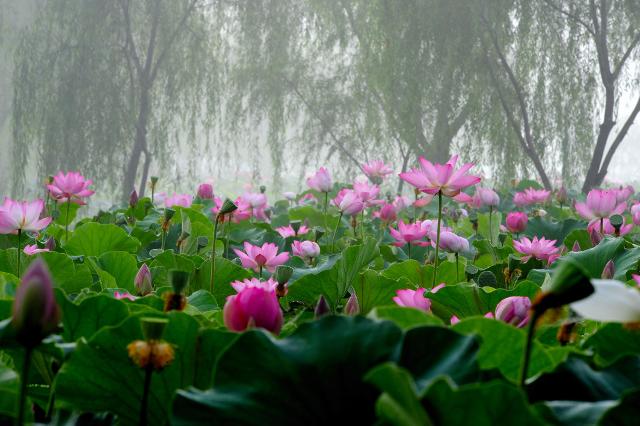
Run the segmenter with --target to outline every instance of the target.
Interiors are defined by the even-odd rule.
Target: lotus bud
[[[529,321],[529,310],[531,306],[531,302],[528,297],[520,296],[512,296],[504,299],[498,303],[495,312],[495,318],[520,328],[524,327]]]
[[[226,199],[223,204],[219,211],[218,215],[225,215],[234,212],[238,208],[230,199]]]
[[[51,237],[48,238],[45,243],[45,248],[50,251],[54,251],[56,248],[56,243],[55,238],[51,236]]]
[[[572,249],[573,252],[579,252],[581,251],[581,247],[578,241],[579,240],[575,240]]]
[[[151,272],[147,264],[142,264],[134,279],[134,283],[137,290],[138,294],[144,296],[150,294],[153,290],[152,277]]]
[[[614,227],[615,233],[616,236],[620,236],[620,229],[624,222],[624,220],[622,216],[618,214],[616,214],[611,216],[609,220],[611,225]]]
[[[57,328],[60,317],[59,309],[55,299],[51,275],[43,259],[36,259],[30,266],[22,278],[13,303],[12,324],[16,332],[17,341],[27,348],[33,348],[40,344],[44,338],[50,334]]]
[[[556,195],[556,199],[560,205],[566,204],[568,197],[566,187],[562,186],[557,190]]]
[[[602,239],[602,238],[599,232],[595,228],[592,228],[590,232],[589,231],[591,241],[593,245],[593,246],[597,246],[600,242]]]
[[[266,186],[262,185],[261,185],[259,189],[260,191],[260,193],[264,194],[266,191]]]
[[[130,194],[129,201],[129,205],[131,208],[135,208],[138,203],[139,199],[137,191],[134,188]]]
[[[352,293],[347,302],[344,308],[344,312],[346,315],[353,316],[357,315],[360,313],[360,309],[358,300],[356,294],[354,293],[356,292]]]
[[[238,293],[227,298],[223,311],[223,316],[226,327],[232,331],[240,332],[249,328],[258,327],[263,328],[275,334],[280,332],[283,322],[283,314],[275,293],[271,290],[259,287],[246,287]]]
[[[329,314],[330,312],[330,308],[324,296],[325,295],[321,295],[316,306],[314,310],[314,317],[317,319]]]
[[[602,279],[611,279],[614,277],[615,273],[615,265],[613,261],[609,260],[603,269],[601,276]]]
[[[214,197],[213,187],[214,186],[209,183],[203,183],[198,186],[197,191],[197,197],[203,200],[212,200]]]

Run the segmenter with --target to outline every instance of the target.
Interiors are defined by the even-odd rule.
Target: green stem
[[[166,231],[165,233],[164,227],[162,231],[161,242],[161,250],[164,251],[165,247]]]
[[[456,278],[458,283],[460,282],[459,277],[459,253],[456,252],[455,254],[456,268]]]
[[[493,209],[490,205],[489,210],[489,238],[490,244],[493,244],[493,240],[492,223],[492,211]]]
[[[408,258],[411,259],[411,245],[412,244],[408,243]]]
[[[141,402],[140,421],[140,426],[147,426],[148,408],[148,402],[153,369],[152,365],[150,365],[145,369],[145,373],[143,393]]]
[[[334,247],[335,239],[338,228],[341,222],[341,221],[343,214],[344,213],[340,212],[339,219],[336,224],[333,234],[331,242],[331,250],[333,253]]]
[[[17,261],[17,275],[19,279],[21,276],[21,268],[20,270],[21,264],[21,239],[22,229],[18,229],[18,235],[17,233],[18,240]]]
[[[535,326],[540,314],[537,310],[534,310],[530,317],[530,321],[528,325],[526,342],[524,350],[523,359],[521,366],[519,382],[519,387],[524,388],[528,372],[529,365],[534,334],[535,332]]]
[[[27,390],[29,374],[29,370],[31,362],[32,350],[31,348],[25,348],[25,351],[23,363],[22,375],[20,378],[20,392],[18,402],[18,406],[16,416],[16,426],[22,426],[24,423],[24,414],[27,394]]]
[[[68,240],[68,232],[69,222],[70,204],[71,204],[70,197],[67,202],[66,212],[65,229],[65,244]]]
[[[215,265],[216,243],[218,221],[219,223],[217,215],[214,219],[213,242],[212,246],[211,263],[210,278],[210,282],[209,286],[211,294],[213,294],[214,288]]]
[[[361,213],[361,222],[360,226],[361,232],[361,238],[364,243],[364,208]]]
[[[435,251],[434,272],[432,284],[432,287],[435,286],[437,271],[438,271],[439,257],[439,246],[441,226],[442,208],[442,193],[440,190],[438,193],[438,214],[437,231],[437,235]]]

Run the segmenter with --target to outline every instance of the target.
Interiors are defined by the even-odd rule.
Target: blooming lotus
[[[555,260],[556,256],[559,252],[559,248],[555,246],[556,240],[548,240],[543,237],[539,239],[536,235],[531,241],[528,237],[523,237],[519,240],[514,241],[513,244],[514,248],[520,253],[524,255],[521,259],[523,262],[527,262],[531,257],[551,263]]]
[[[422,246],[429,244],[425,241],[421,241],[427,233],[427,230],[422,228],[421,223],[408,223],[408,224],[401,220],[397,224],[398,229],[390,228],[389,231],[392,237],[397,240],[393,244],[394,246],[401,247],[406,244]]]
[[[426,234],[429,239],[435,240],[437,232],[437,221],[427,219],[419,222],[422,229],[426,231]],[[441,232],[453,232],[452,228],[445,226],[441,226]]]
[[[307,184],[310,188],[319,192],[330,192],[333,186],[332,180],[330,175],[326,168],[321,167],[315,174],[307,179]]]
[[[425,311],[426,312],[431,312],[431,300],[423,296],[425,295],[426,289],[421,287],[415,290],[409,289],[397,290],[396,293],[397,295],[392,299],[396,304],[400,306],[413,308]]]
[[[47,248],[38,248],[37,244],[32,244],[34,245],[25,245],[23,252],[28,256],[29,256],[44,252],[48,252],[51,251]]]
[[[379,218],[383,223],[388,224],[395,221],[397,218],[397,214],[396,207],[392,204],[384,203],[379,211],[374,212],[372,216]]]
[[[307,226],[303,225],[300,226],[297,233],[290,224],[286,226],[278,227],[274,229],[284,238],[294,237],[306,234],[311,230]]]
[[[348,189],[344,188],[338,192],[337,196],[331,201],[340,211],[344,215],[350,216],[355,215],[361,212],[364,208],[364,203],[355,191]]]
[[[618,203],[622,203],[627,201],[631,195],[633,195],[635,191],[633,187],[634,186],[629,185],[628,186],[615,189],[612,189],[616,196],[616,202]]]
[[[498,194],[490,188],[477,187],[474,195],[471,199],[470,205],[475,208],[479,208],[485,206],[493,208],[498,206],[500,202],[500,198]],[[462,195],[463,193],[458,194]]]
[[[392,204],[393,204],[396,209],[397,214],[398,213],[405,209],[412,204],[410,199],[407,197],[398,195],[394,200]]]
[[[292,249],[293,255],[297,256],[305,260],[310,260],[316,258],[320,255],[320,246],[316,242],[310,241],[294,241],[292,244]]]
[[[164,198],[164,203],[165,207],[169,208],[177,206],[183,207],[187,208],[191,206],[193,199],[191,195],[187,194],[180,194],[174,193],[172,196]]]
[[[235,295],[227,297],[223,312],[223,316],[225,325],[230,331],[241,332],[249,328],[257,327],[265,329],[275,334],[280,332],[283,322],[283,314],[278,301],[275,291],[255,286],[247,286],[240,291]]]
[[[500,301],[496,307],[495,314],[495,318],[520,328],[524,327],[528,323],[530,318],[529,313],[531,306],[531,302],[528,297],[516,296],[508,297]]]
[[[256,272],[260,272],[264,266],[269,272],[273,272],[278,265],[281,265],[287,262],[289,258],[289,252],[283,252],[278,255],[278,247],[272,243],[264,243],[261,247],[252,245],[248,242],[244,242],[244,251],[235,248],[234,251],[241,261],[243,267],[252,269]]]
[[[206,199],[210,200],[214,198],[213,185],[209,183],[203,183],[198,186],[197,193],[198,198],[202,199]]]
[[[514,194],[513,201],[516,206],[522,207],[534,204],[542,204],[547,202],[550,196],[551,192],[543,189],[527,188],[522,192],[518,192]]]
[[[458,253],[465,252],[469,250],[469,243],[467,239],[459,236],[452,232],[446,231],[441,231],[440,239],[439,243],[439,247],[444,250],[453,253]],[[430,244],[435,248],[436,241],[432,239]]]
[[[594,291],[591,295],[570,305],[571,309],[584,318],[598,321],[609,322],[632,323],[640,322],[640,290],[636,287],[631,287],[619,281],[615,280],[592,279],[591,281]]]
[[[353,186],[354,192],[359,196],[363,203],[368,206],[375,205],[383,203],[383,201],[376,199],[380,191],[380,189],[377,185],[371,184],[368,182],[360,182],[356,181]]]
[[[575,208],[578,214],[592,223],[608,217],[614,214],[622,214],[626,209],[626,202],[618,203],[617,201],[616,192],[609,190],[594,189],[589,192],[585,203],[575,203]]]
[[[606,235],[615,235],[615,229],[613,225],[611,225],[609,218],[604,218],[600,221],[596,220],[589,223],[587,228],[588,232],[599,232],[602,226],[602,233]],[[633,224],[625,224],[626,220],[623,216],[622,219],[622,226],[621,224],[619,235],[623,236],[629,233],[633,229]]]
[[[50,217],[39,219],[44,207],[44,202],[40,199],[31,202],[25,201],[16,201],[6,197],[2,206],[0,206],[0,234],[14,234],[18,232],[37,232],[49,225],[52,220]]]
[[[47,185],[51,197],[62,203],[67,202],[71,202],[82,205],[85,204],[84,199],[90,197],[95,192],[87,188],[92,184],[92,180],[87,179],[78,172],[67,172],[66,174],[61,171],[53,177],[52,183]]]
[[[384,164],[384,162],[380,160],[375,160],[363,165],[362,166],[363,171],[368,178],[372,180],[372,182],[380,182],[385,179],[389,175],[393,173],[392,168]]]
[[[631,208],[631,212],[632,218],[634,224],[640,226],[640,203],[636,203],[638,204],[634,204]]]
[[[522,232],[526,229],[528,222],[528,217],[526,213],[522,212],[510,212],[507,216],[505,222],[506,222],[506,226],[509,231],[513,233],[518,233]]]
[[[238,294],[239,293],[246,288],[250,287],[261,288],[268,291],[275,291],[278,284],[274,279],[270,278],[266,281],[262,281],[257,278],[253,278],[249,279],[245,279],[241,281],[235,281],[230,284]]]
[[[453,155],[446,164],[433,164],[423,157],[419,157],[420,169],[414,169],[408,172],[400,173],[400,178],[417,188],[422,192],[433,195],[440,193],[448,197],[452,197],[460,193],[462,189],[472,186],[481,181],[480,177],[467,174],[468,170],[475,164],[467,163],[457,170],[455,168],[458,159],[458,155]]]

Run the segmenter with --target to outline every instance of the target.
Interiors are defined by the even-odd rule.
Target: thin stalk
[[[491,245],[493,245],[493,241],[492,222],[492,214],[493,208],[491,205],[489,208],[489,240]]]
[[[335,250],[334,249],[334,246],[336,234],[339,226],[340,225],[343,214],[344,213],[340,212],[339,219],[336,224],[333,234],[331,242],[331,251]]]
[[[17,275],[19,279],[21,276],[21,268],[20,270],[21,262],[21,241],[22,229],[18,229],[18,233],[17,236],[18,240],[17,261]]]
[[[218,223],[219,221],[217,215],[214,219],[213,242],[212,247],[211,262],[210,277],[210,281],[209,286],[211,294],[213,294],[214,288],[215,265],[216,244],[217,230]]]
[[[535,309],[531,315],[531,316],[527,331],[527,336],[520,373],[519,384],[520,388],[524,388],[529,366],[531,352],[536,323],[540,315],[540,313]]]
[[[603,235],[604,235],[604,218],[600,218],[600,234]]]
[[[459,253],[456,252],[455,254],[456,268],[456,278],[458,283],[460,282],[459,275]]]
[[[70,197],[67,201],[66,213],[65,228],[65,244],[68,240],[68,230],[69,224],[70,204],[71,204]]]
[[[147,426],[148,408],[148,402],[151,382],[153,370],[153,365],[148,365],[145,370],[145,375],[143,393],[141,403],[140,416],[140,420],[139,422],[140,426]]]
[[[161,250],[164,251],[165,247],[166,232],[163,227],[161,238]]]
[[[259,279],[263,278],[262,277],[262,274],[263,266],[261,265],[259,265]]]
[[[438,193],[438,214],[437,231],[436,248],[435,246],[434,274],[433,276],[432,287],[435,286],[437,272],[438,268],[439,260],[439,246],[441,226],[442,208],[442,193],[440,190]]]
[[[364,208],[361,213],[361,222],[360,226],[361,232],[361,238],[364,243]]]
[[[408,258],[411,259],[411,245],[412,244],[408,243]]]
[[[30,348],[25,348],[24,361],[22,372],[22,376],[20,378],[20,392],[18,400],[18,406],[16,416],[16,420],[15,424],[18,426],[22,426],[24,423],[24,415],[27,393],[27,389],[29,373],[30,363],[31,365],[32,349]]]

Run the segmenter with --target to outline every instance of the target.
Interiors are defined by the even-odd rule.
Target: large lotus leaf
[[[67,253],[71,255],[98,256],[110,251],[123,251],[131,253],[136,253],[140,246],[140,242],[136,238],[129,236],[124,229],[112,224],[102,224],[91,222],[83,225],[76,229],[64,248]]]
[[[113,277],[117,287],[125,289],[130,293],[135,294],[136,290],[134,282],[138,269],[137,261],[134,255],[120,251],[111,251],[101,255],[97,260],[97,266],[103,271],[108,273]]]
[[[594,360],[600,364],[604,365],[608,365],[627,355],[640,355],[640,330],[627,328],[620,324],[610,323],[605,325],[588,338],[583,345],[584,348],[592,350],[595,354]]]
[[[626,281],[631,279],[631,273],[637,273],[638,263],[640,260],[640,247],[634,247],[634,248],[627,250],[622,254],[618,256],[614,259],[615,271],[614,278],[619,280]]]
[[[247,279],[252,276],[251,272],[232,262],[224,258],[219,257],[215,259],[216,264],[213,296],[218,306],[223,306],[227,296],[235,294],[235,290],[231,287],[230,283],[234,281]],[[195,291],[202,289],[209,291],[210,286],[211,266],[210,260],[206,260],[193,273],[190,284],[190,290]]]
[[[558,245],[562,243],[567,236],[574,230],[579,229],[584,229],[587,225],[585,222],[573,219],[567,219],[560,222],[554,222],[540,217],[536,217],[529,220],[526,228],[523,234],[532,237],[536,236],[540,237],[544,237],[547,239],[556,240]]]
[[[509,380],[515,383],[519,377],[526,336],[525,330],[517,328],[498,320],[483,318],[469,318],[460,322],[452,327],[455,331],[465,334],[478,335],[481,339],[480,350],[478,356],[478,362],[483,370],[497,369]],[[551,371],[557,364],[557,358],[548,354],[543,345],[534,340],[528,373],[528,377],[532,377],[546,371]]]
[[[624,240],[620,238],[605,238],[596,246],[590,249],[578,252],[569,252],[566,256],[575,259],[585,270],[591,278],[600,278],[605,265],[610,260],[612,260],[624,253]]]
[[[373,387],[363,382],[362,376],[374,366],[392,359],[402,338],[401,330],[389,322],[379,322],[360,317],[343,317],[329,316],[317,321],[304,324],[289,337],[278,341],[262,330],[249,331],[241,335],[224,353],[217,364],[213,388],[204,392],[194,390],[179,391],[174,402],[174,417],[172,423],[177,425],[206,423],[213,419],[222,424],[264,425],[267,418],[269,424],[289,425],[336,424],[357,413],[360,424],[371,424],[374,420],[374,403],[378,394]]]
[[[564,240],[563,244],[568,250],[572,250],[575,242],[579,242],[580,250],[584,250],[589,249],[593,247],[589,233],[586,229],[576,229],[571,232]]]
[[[75,351],[59,372],[55,383],[56,399],[56,407],[61,408],[97,412],[107,411],[118,415],[123,425],[138,424],[144,377],[144,371],[132,363],[127,354],[127,344],[142,337],[139,316],[134,316],[114,327],[105,327],[87,341],[80,340]],[[164,424],[169,416],[172,398],[176,389],[188,387],[199,381],[198,376],[211,374],[216,354],[208,353],[205,362],[195,362],[199,359],[197,351],[217,346],[203,343],[198,333],[199,325],[197,321],[188,315],[180,312],[173,312],[166,315],[169,321],[163,338],[174,346],[175,360],[161,372],[153,373],[149,403],[149,424]],[[217,338],[217,335],[207,335],[206,338]],[[218,346],[223,349],[224,344]]]
[[[637,424],[640,414],[640,390],[635,390],[624,394],[617,404],[607,411],[604,414],[601,418],[599,424],[604,425],[629,426],[633,426]]]
[[[502,214],[499,212],[493,212],[492,214],[486,213],[478,214],[478,234],[483,236],[486,238],[491,240],[494,244],[498,241],[498,237],[500,232],[500,226],[502,219]]]
[[[57,299],[62,312],[63,332],[62,334],[65,341],[72,342],[82,337],[89,338],[99,331],[102,327],[115,325],[127,318],[129,311],[125,303],[112,297],[104,295],[99,295],[85,298],[77,304],[67,299],[63,294],[59,293]]]
[[[396,291],[405,288],[404,284],[386,277],[373,270],[366,270],[357,277],[353,283],[353,287],[357,296],[361,313],[366,314],[374,308],[380,306],[394,305],[393,297],[396,295]]]
[[[431,287],[431,281],[427,281],[427,279],[424,267],[417,260],[405,260],[405,261],[394,263],[380,273],[387,277],[396,280],[401,280],[399,279],[407,280],[415,287],[420,287],[427,288]]]
[[[3,417],[12,417],[15,415],[19,389],[19,379],[16,372],[5,365],[0,360],[0,422],[2,422]]]

